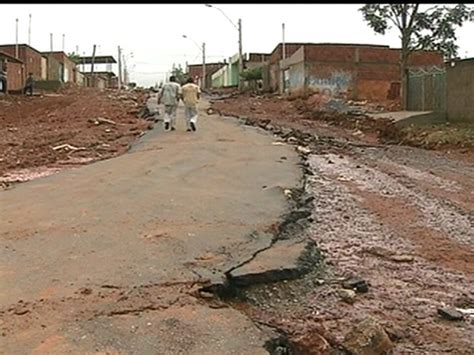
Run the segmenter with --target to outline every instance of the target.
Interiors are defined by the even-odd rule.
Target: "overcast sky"
[[[62,35],[65,34],[65,49],[67,53],[75,51],[77,45],[81,54],[92,55],[93,43],[99,46],[96,54],[117,56],[117,46],[120,45],[128,56],[128,64],[131,69],[131,80],[147,87],[161,81],[173,63],[184,65],[187,60],[189,64],[202,62],[202,57],[196,44],[206,43],[206,62],[216,62],[238,53],[238,32],[226,18],[216,8],[209,8],[201,4],[115,4],[111,5],[71,4],[0,4],[0,44],[15,43],[15,19],[19,18],[19,43],[28,43],[28,18],[32,14],[32,26],[31,45],[41,51],[48,51],[50,47],[50,33],[53,33],[54,50],[62,50]],[[364,22],[358,9],[362,5],[324,4],[245,4],[216,4],[235,24],[242,17],[243,52],[271,52],[282,39],[282,22],[286,23],[286,42],[315,42],[383,44],[393,47],[400,47],[398,35],[394,30],[384,36],[375,34]],[[468,23],[457,31],[460,58],[474,57],[474,23]],[[186,35],[191,39],[183,39],[182,34]]]

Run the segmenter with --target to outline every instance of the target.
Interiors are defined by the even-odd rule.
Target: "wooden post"
[[[94,70],[95,56],[96,50],[96,46],[94,43],[93,48],[93,50],[91,64],[91,74],[92,86],[95,87],[95,79]]]

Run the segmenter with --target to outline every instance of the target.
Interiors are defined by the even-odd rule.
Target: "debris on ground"
[[[458,321],[463,319],[463,313],[455,309],[451,308],[440,308],[439,310],[438,308],[438,313],[442,318],[453,321]]]
[[[2,97],[0,101],[0,175],[4,181],[22,181],[25,177],[25,170],[43,167],[54,168],[84,164],[118,155],[127,151],[131,143],[142,133],[151,127],[151,123],[139,118],[133,110],[144,106],[145,94],[134,92],[119,92],[115,90],[101,91],[89,88],[67,88],[56,94],[41,94],[33,97],[9,95]]]
[[[293,144],[301,156],[303,171],[308,180],[309,192],[315,203],[307,233],[316,242],[324,260],[324,266],[298,279],[263,285],[250,285],[232,305],[248,314],[254,321],[274,327],[287,336],[289,349],[293,344],[291,335],[300,330],[299,321],[314,321],[323,331],[319,333],[335,348],[339,349],[349,338],[345,336],[350,327],[368,316],[377,318],[380,326],[379,338],[393,342],[381,342],[399,353],[448,353],[454,350],[461,354],[473,354],[474,344],[469,334],[474,331],[474,300],[472,292],[473,253],[472,244],[474,236],[472,226],[474,172],[469,154],[461,155],[448,151],[433,151],[398,145],[388,145],[368,131],[336,127],[298,114],[294,101],[264,95],[254,113],[249,109],[256,97],[243,96],[214,102],[213,109],[222,116],[229,113],[243,124],[261,128],[276,135],[274,145]],[[436,311],[452,303],[457,313],[448,313],[456,320],[460,312],[466,321],[443,322]],[[304,348],[297,353],[311,353],[311,349]],[[366,354],[372,350],[362,349],[359,353]]]
[[[394,346],[389,337],[381,325],[372,317],[368,317],[355,325],[351,331],[346,336],[343,342],[343,347],[352,354],[357,355],[376,355],[385,354],[392,350]]]

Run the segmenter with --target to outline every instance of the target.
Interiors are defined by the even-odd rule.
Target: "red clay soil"
[[[0,96],[0,176],[4,181],[7,174],[15,174],[26,169],[60,167],[100,160],[124,153],[137,136],[149,128],[150,122],[136,118],[146,99],[139,93],[111,91],[100,91],[92,89],[69,89],[59,93],[43,94],[31,97],[25,96]],[[97,117],[113,121],[95,124]],[[10,176],[9,181],[16,180]]]
[[[391,120],[384,118],[375,118],[366,114],[356,115],[318,110],[312,103],[310,99],[295,98],[291,99],[274,95],[236,95],[222,100],[218,100],[213,103],[213,108],[223,115],[246,117],[252,120],[270,119],[272,123],[325,136],[334,136],[371,144],[378,143],[403,144],[438,151],[444,154],[448,154],[458,159],[468,162],[474,162],[474,150],[471,145],[465,146],[450,138],[452,134],[449,130],[442,127],[432,128],[426,128],[426,133],[421,127],[414,133],[409,129],[404,129],[391,124]],[[423,136],[434,130],[439,131],[445,130],[445,136],[440,137],[440,142],[429,142]],[[371,104],[367,106],[369,113]]]

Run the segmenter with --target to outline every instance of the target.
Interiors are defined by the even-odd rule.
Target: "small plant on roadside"
[[[244,80],[251,81],[261,80],[263,77],[262,70],[261,66],[260,68],[248,69],[242,72],[240,75]]]

